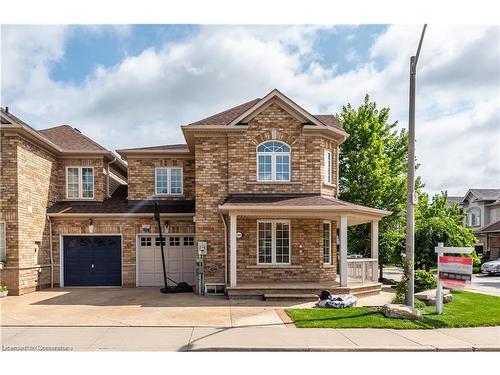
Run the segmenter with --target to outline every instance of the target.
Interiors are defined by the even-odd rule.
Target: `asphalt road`
[[[473,274],[471,284],[464,289],[466,290],[483,293],[498,296],[500,297],[500,275],[498,274],[495,276],[489,276],[485,274]],[[384,278],[386,278],[398,281],[401,279],[402,273],[402,269],[394,267],[395,268],[384,268]]]

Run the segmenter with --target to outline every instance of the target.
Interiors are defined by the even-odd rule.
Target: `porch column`
[[[344,216],[340,216],[340,227],[339,231],[340,239],[340,286],[347,286],[347,275],[348,271],[347,258],[347,216],[343,215]]]
[[[378,220],[375,220],[371,222],[371,258],[378,259],[378,249],[379,245],[378,232]]]
[[[230,221],[230,286],[234,288],[237,284],[237,239],[236,235],[237,229],[237,215],[229,215]]]

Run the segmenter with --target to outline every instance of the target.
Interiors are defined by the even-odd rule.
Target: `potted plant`
[[[2,297],[6,297],[8,294],[8,290],[7,286],[4,286],[0,285],[0,298]]]

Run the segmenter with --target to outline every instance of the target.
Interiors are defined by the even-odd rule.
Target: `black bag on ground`
[[[319,295],[320,300],[325,300],[330,298],[331,297],[331,293],[329,291],[325,290],[323,290],[320,295],[320,297]]]

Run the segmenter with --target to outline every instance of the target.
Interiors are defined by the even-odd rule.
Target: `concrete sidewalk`
[[[86,351],[500,351],[500,327],[463,328],[427,330],[359,329],[292,329],[272,327],[215,328],[211,327],[29,327],[2,326],[0,339],[3,351],[24,350],[63,350]]]

